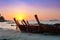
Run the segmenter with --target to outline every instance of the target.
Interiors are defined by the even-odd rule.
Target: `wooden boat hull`
[[[30,23],[27,24],[24,19],[23,22],[26,24],[24,25],[20,25],[20,24],[14,17],[14,20],[16,24],[20,30],[22,32],[35,33],[48,33],[55,34],[59,34],[60,36],[60,27],[59,29],[60,25],[60,24],[56,24],[52,25],[44,24],[40,23],[38,18],[36,14],[35,16],[36,20],[38,24],[39,25],[27,25]]]
[[[41,30],[38,30],[38,27],[41,27],[39,26],[28,26],[28,27],[25,25],[20,25],[18,26],[21,32],[33,33],[49,33],[60,34],[60,28],[56,28],[51,26],[51,27],[43,25],[42,27],[41,25],[42,29],[40,28],[39,28]]]

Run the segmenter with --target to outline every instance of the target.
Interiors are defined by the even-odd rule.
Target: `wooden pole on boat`
[[[36,16],[35,14],[35,18],[38,24],[39,24],[38,28],[38,32],[43,33],[43,29],[40,22],[39,21],[37,14]]]
[[[39,25],[40,27],[40,23],[37,15],[35,15],[35,18]]]
[[[24,25],[23,21],[20,22]]]
[[[30,25],[28,21],[27,20],[27,25]]]
[[[29,32],[28,26],[29,27],[28,23],[23,19],[22,21],[23,21],[26,26],[26,31]]]
[[[13,18],[17,26],[16,29],[18,27],[19,29],[20,23],[14,18]]]
[[[14,18],[14,20],[17,25],[17,26],[21,24]]]
[[[27,21],[25,22],[25,20],[23,20],[20,22],[24,25],[25,24],[25,25],[29,25],[29,22]]]
[[[23,21],[26,26],[27,24],[23,18],[22,22]]]
[[[38,28],[38,33],[40,30],[40,26],[39,28],[40,24],[37,14],[36,16],[35,14],[35,18],[39,25]]]

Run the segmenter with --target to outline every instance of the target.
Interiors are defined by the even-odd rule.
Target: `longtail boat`
[[[24,25],[21,25],[14,17],[14,20],[16,24],[20,30],[21,32],[34,33],[48,33],[55,34],[59,34],[60,36],[60,24],[56,24],[58,23],[52,25],[46,24],[44,24],[40,23],[37,15],[34,15],[36,20],[38,24],[39,25],[30,25],[28,21],[27,22],[24,20],[22,20],[22,24]]]

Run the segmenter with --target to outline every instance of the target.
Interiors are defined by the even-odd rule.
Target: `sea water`
[[[16,27],[15,24],[10,24],[7,22],[0,22],[0,40],[60,40],[60,35],[50,35],[38,34],[27,33],[23,33],[17,30],[16,31]],[[48,23],[49,24],[60,23],[60,21],[48,22],[50,21],[41,21],[41,23],[47,24]],[[29,22],[32,23],[34,22]],[[13,25],[15,26],[10,26]]]

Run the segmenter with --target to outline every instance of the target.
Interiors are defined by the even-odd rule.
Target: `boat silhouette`
[[[46,24],[44,24],[40,23],[37,15],[34,15],[35,18],[38,24],[39,25],[30,25],[28,21],[27,22],[24,20],[22,20],[22,24],[24,25],[22,25],[18,22],[19,21],[14,18],[14,20],[17,26],[20,30],[21,32],[32,33],[46,33],[55,34],[59,34],[60,36],[60,24],[58,23],[52,25]]]

